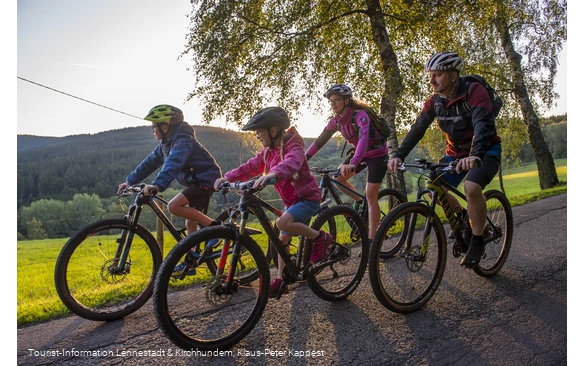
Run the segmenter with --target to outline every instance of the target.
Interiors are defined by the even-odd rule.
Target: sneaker
[[[220,239],[215,238],[208,241],[206,246],[211,248],[215,247],[220,243]]]
[[[196,268],[191,267],[187,264],[184,262],[182,262],[174,268],[171,277],[179,277],[183,275],[186,276],[191,276],[196,275]]]
[[[485,246],[483,239],[483,237],[478,239],[472,238],[470,246],[466,254],[462,260],[461,265],[468,268],[472,268],[478,265],[484,252]]]
[[[321,236],[319,239],[315,239],[313,243],[311,255],[310,259],[310,263],[313,265],[321,261],[327,257],[331,252],[333,245],[332,237],[330,234],[320,230]]]
[[[277,295],[284,280],[277,278],[270,283],[269,290],[269,298],[276,298]],[[288,294],[289,292],[288,285],[285,284],[283,289],[282,294]]]

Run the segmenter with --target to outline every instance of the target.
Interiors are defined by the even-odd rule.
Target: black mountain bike
[[[151,297],[156,273],[162,261],[161,250],[153,235],[138,222],[145,206],[150,207],[165,226],[177,242],[185,237],[186,229],[177,229],[156,203],[168,204],[159,196],[146,196],[141,192],[145,184],[130,186],[117,197],[120,203],[123,196],[134,196],[134,202],[129,205],[126,215],[119,219],[107,219],[90,224],[73,235],[63,247],[56,261],[54,278],[57,292],[64,305],[73,313],[86,319],[98,321],[108,321],[122,318],[136,311]],[[210,273],[200,273],[192,278],[179,278],[183,280],[194,281],[208,277],[217,270],[217,257],[208,256],[204,262]],[[242,278],[243,282],[254,280],[254,273],[248,278]],[[248,229],[249,234],[259,234],[258,230]],[[196,248],[196,252],[201,252],[203,245]],[[204,245],[220,244],[212,241]],[[219,217],[225,217],[225,213]]]
[[[404,164],[399,170],[404,172],[407,167],[417,168],[422,171],[418,179],[417,201],[402,204],[390,213],[381,223],[372,245],[369,263],[370,280],[375,295],[384,306],[395,312],[405,313],[417,310],[428,302],[439,286],[445,269],[447,250],[447,238],[442,224],[436,212],[437,204],[442,207],[454,237],[452,253],[456,257],[466,253],[471,239],[471,228],[465,208],[461,213],[455,213],[441,187],[445,187],[465,203],[465,195],[442,179],[443,175],[455,172],[456,162],[445,164],[434,164],[420,159],[414,164]],[[473,270],[479,275],[486,277],[495,275],[503,266],[511,248],[513,232],[513,219],[511,206],[503,191],[489,190],[483,193],[487,204],[487,215],[484,233],[485,249],[480,262]],[[398,244],[389,257],[380,261],[382,248],[386,239]],[[429,203],[425,198],[428,194],[431,198]]]
[[[276,252],[282,256],[286,265],[283,283],[290,284],[304,280],[318,297],[328,301],[339,301],[346,298],[355,291],[366,270],[368,255],[358,256],[358,252],[369,253],[367,232],[364,224],[355,211],[345,206],[336,206],[325,210],[316,217],[311,226],[316,230],[322,230],[331,234],[333,238],[333,248],[330,255],[313,266],[309,262],[313,241],[300,237],[298,246],[289,254],[266,215],[266,210],[280,216],[280,211],[256,195],[257,189],[252,188],[255,180],[245,182],[225,183],[221,189],[242,190],[238,210],[239,214],[233,214],[234,221],[221,226],[204,228],[186,237],[170,251],[161,266],[156,278],[153,300],[156,315],[160,328],[171,341],[183,349],[213,350],[230,348],[247,335],[260,320],[268,299],[270,276],[266,254],[246,231],[250,210],[254,209],[256,215]],[[219,256],[217,270],[211,278],[200,284],[179,282],[180,286],[176,286],[171,276],[173,268],[182,261],[187,251],[191,248],[218,238],[221,244],[214,248],[206,247],[195,266],[202,266],[208,258]],[[350,239],[351,228],[350,223],[357,225],[361,241],[355,242]],[[257,280],[243,284],[241,278],[256,272]],[[239,223],[234,220],[238,215]]]
[[[360,217],[368,229],[369,224],[368,215],[368,204],[365,195],[361,194],[341,183],[333,179],[333,177],[339,175],[339,169],[311,167],[311,171],[320,176],[319,186],[320,186],[323,206],[327,207],[332,201],[339,205],[349,205],[343,202],[337,190],[340,186],[358,196],[362,199],[362,203],[357,212]],[[378,193],[378,200],[381,215],[380,222],[398,205],[407,201],[405,197],[399,192],[390,188],[383,188]],[[384,258],[390,255],[398,243],[392,244],[388,239],[384,243],[385,247],[381,249],[381,257]],[[358,240],[358,237],[352,236],[354,240]]]

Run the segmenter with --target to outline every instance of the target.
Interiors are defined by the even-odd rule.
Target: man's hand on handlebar
[[[481,159],[475,156],[468,156],[470,157],[466,157],[459,160],[456,167],[456,172],[459,173],[462,171],[468,171],[472,169],[481,165]]]

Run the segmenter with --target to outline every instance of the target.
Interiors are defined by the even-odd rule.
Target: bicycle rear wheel
[[[187,350],[196,349],[204,351],[228,349],[245,337],[255,326],[261,317],[268,299],[269,276],[268,267],[263,252],[253,239],[247,236],[240,236],[241,252],[243,258],[245,257],[246,266],[239,266],[231,283],[232,291],[228,291],[226,278],[231,265],[233,243],[236,237],[233,229],[222,226],[202,229],[184,239],[170,251],[161,266],[156,278],[153,300],[156,318],[163,333],[176,345]],[[230,250],[223,270],[213,275],[194,280],[184,281],[175,281],[171,275],[173,269],[189,249],[212,239],[220,239]],[[258,272],[258,279],[247,284],[243,284],[238,280],[252,271]],[[211,256],[219,256],[223,245]]]
[[[354,292],[362,279],[366,269],[369,250],[367,230],[362,220],[355,211],[345,205],[338,205],[325,210],[317,217],[311,227],[316,230],[322,230],[332,235],[334,244],[330,257],[312,268],[313,273],[307,278],[308,285],[317,296],[327,301],[339,301],[344,299]],[[356,232],[358,241],[352,240],[352,230]],[[311,246],[307,246],[307,255],[311,255],[309,251]]]
[[[506,197],[501,191],[495,190],[491,190],[484,193],[487,206],[487,219],[484,233],[485,251],[479,264],[473,269],[477,274],[483,277],[489,277],[495,275],[503,266],[507,258],[511,248],[513,233],[513,218],[511,205]]]
[[[412,202],[402,204],[388,215],[382,222],[373,241],[369,261],[370,282],[374,293],[382,305],[395,312],[406,313],[414,311],[425,305],[436,291],[441,281],[446,265],[446,240],[443,227],[437,215],[431,212],[427,206],[419,203]],[[397,255],[380,261],[384,238],[394,239],[403,237],[408,238],[401,247]],[[431,228],[428,238],[424,238],[424,230],[429,214]]]
[[[378,201],[380,208],[381,217],[380,218],[380,222],[395,208],[402,203],[407,201],[405,197],[399,192],[393,189],[386,188],[381,190],[378,195]],[[400,237],[393,240],[390,238],[386,238],[383,242],[380,254],[380,258],[388,258],[395,255],[398,251],[403,242]]]
[[[122,318],[137,310],[149,299],[152,294],[156,271],[162,261],[160,250],[153,236],[140,224],[133,230],[125,219],[112,219],[99,221],[85,227],[68,240],[57,258],[54,277],[57,293],[64,304],[71,312],[86,319],[97,321],[108,321]],[[120,246],[127,238],[132,238],[131,247],[125,263],[121,263],[115,256]]]

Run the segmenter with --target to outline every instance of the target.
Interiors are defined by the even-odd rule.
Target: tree
[[[566,11],[567,5],[565,0],[523,1],[512,0],[503,1],[498,4],[495,22],[511,73],[513,85],[513,91],[522,112],[537,165],[541,189],[551,188],[559,183],[553,158],[547,146],[539,124],[539,118],[532,101],[535,96],[540,98],[545,105],[550,107],[556,96],[553,91],[554,79],[558,62],[558,55],[566,38]],[[515,48],[515,43],[520,43],[524,54],[529,57],[529,63],[522,64],[522,55]]]
[[[28,228],[27,231],[29,240],[39,240],[48,238],[46,233],[43,229],[41,224],[34,216],[27,224]]]
[[[439,50],[449,49],[459,51],[468,59],[471,71],[490,75],[509,75],[499,57],[503,53],[493,26],[494,7],[486,1],[447,0],[382,2],[377,0],[332,2],[297,1],[267,2],[257,0],[219,1],[194,0],[190,30],[184,55],[191,55],[197,83],[187,98],[198,97],[204,101],[204,121],[208,122],[218,117],[225,117],[228,123],[242,123],[245,118],[267,104],[277,104],[288,110],[296,119],[300,105],[322,112],[322,94],[331,84],[342,82],[352,85],[358,97],[379,109],[388,122],[392,133],[388,140],[390,151],[398,147],[397,133],[411,124],[423,101],[431,95],[423,65],[431,54]],[[519,152],[525,134],[502,132],[503,138],[512,145],[507,151],[511,154]],[[390,175],[394,188],[405,187],[401,175]],[[513,130],[518,119],[506,118]],[[477,17],[465,17],[460,15],[478,13]],[[436,145],[437,133],[429,138]],[[505,81],[497,80],[498,86]]]

